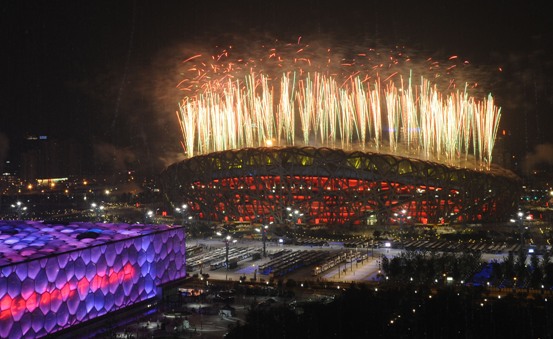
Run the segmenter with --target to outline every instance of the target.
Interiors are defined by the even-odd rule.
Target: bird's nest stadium
[[[161,185],[167,199],[176,206],[186,203],[197,217],[204,220],[226,222],[239,221],[287,223],[291,221],[311,225],[356,225],[397,223],[407,216],[411,224],[478,223],[506,221],[517,206],[521,186],[520,179],[511,172],[494,166],[486,170],[467,169],[413,158],[387,154],[327,148],[305,147],[259,147],[221,151],[195,156],[169,166],[161,174]],[[291,216],[296,220],[290,220],[290,209],[300,214]]]

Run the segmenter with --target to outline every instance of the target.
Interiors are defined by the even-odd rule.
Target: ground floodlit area
[[[185,277],[185,233],[183,228],[160,225],[75,223],[67,225],[50,225],[32,221],[0,221],[0,323],[0,338],[31,338],[45,336],[156,296],[158,284]]]

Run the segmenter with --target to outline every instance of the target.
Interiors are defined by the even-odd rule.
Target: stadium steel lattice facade
[[[168,200],[176,206],[187,203],[200,219],[212,221],[232,221],[237,220],[289,222],[287,208],[302,211],[301,223],[335,225],[398,222],[397,216],[400,211],[406,211],[411,223],[433,224],[444,223],[489,222],[506,220],[517,206],[521,184],[519,178],[511,172],[494,166],[489,170],[474,170],[394,155],[355,151],[348,152],[340,149],[305,147],[260,147],[225,151],[196,156],[174,164],[165,169],[161,176],[162,186]]]

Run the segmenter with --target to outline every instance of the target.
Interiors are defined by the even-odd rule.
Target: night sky
[[[120,166],[143,166],[154,172],[179,159],[181,137],[175,115],[182,93],[174,89],[180,75],[175,73],[175,65],[188,57],[195,44],[206,47],[236,43],[255,43],[260,37],[290,41],[324,41],[341,47],[348,46],[380,47],[402,45],[420,54],[446,58],[453,55],[469,61],[483,90],[492,93],[502,110],[501,129],[508,129],[518,142],[518,152],[553,162],[553,134],[550,130],[553,119],[553,57],[553,23],[546,9],[531,1],[302,1],[73,1],[23,1],[7,0],[0,3],[1,60],[0,131],[0,160],[15,158],[20,150],[20,141],[28,134],[42,135],[92,145],[97,158],[106,154]]]

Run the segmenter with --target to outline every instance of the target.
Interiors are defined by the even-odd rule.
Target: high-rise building
[[[24,150],[21,154],[21,169],[20,177],[24,180],[31,180],[47,178],[65,177],[82,174],[83,168],[84,151],[83,147],[79,144],[70,140],[63,140],[51,139],[46,136],[27,136]]]

